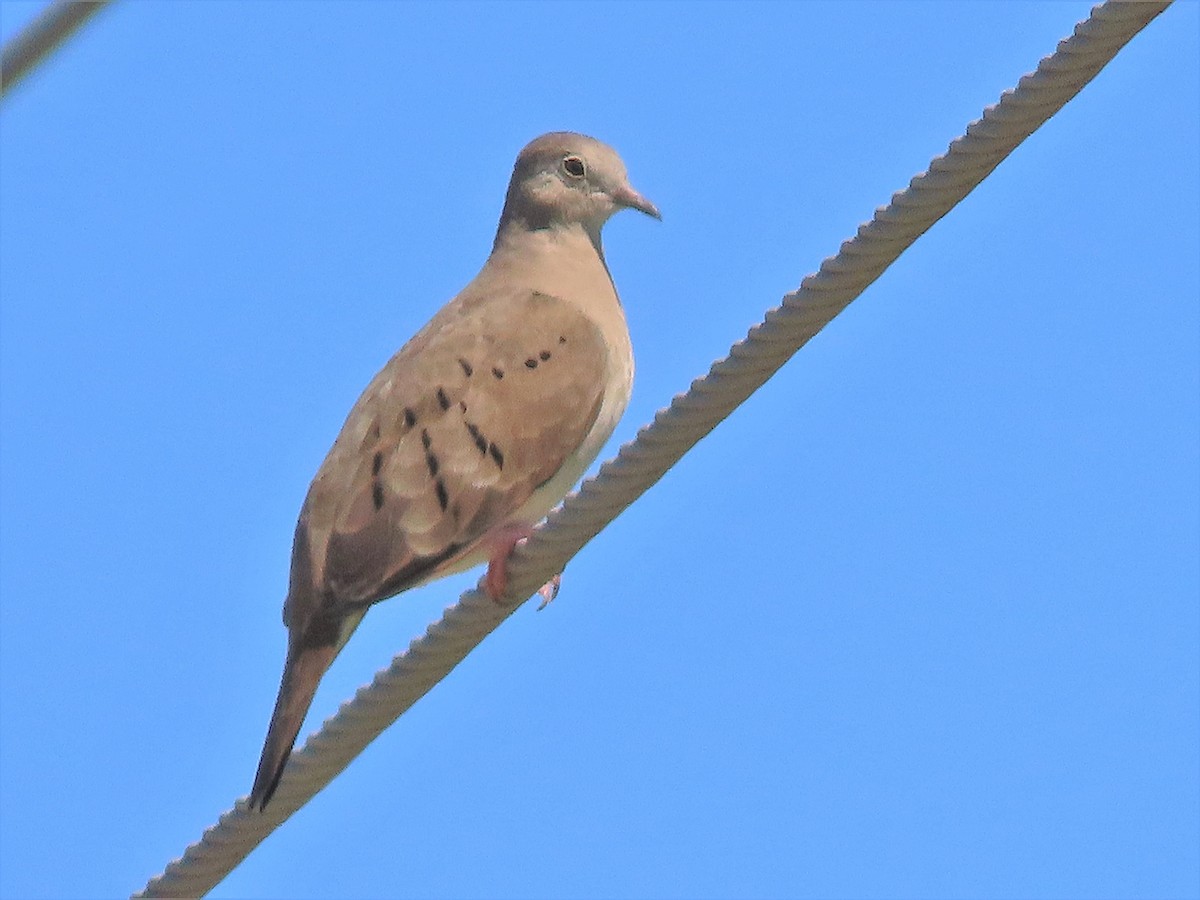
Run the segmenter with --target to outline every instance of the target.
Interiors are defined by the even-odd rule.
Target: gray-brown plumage
[[[414,586],[488,560],[488,590],[498,598],[505,588],[505,562],[514,544],[562,498],[596,456],[628,404],[634,362],[625,319],[603,257],[599,232],[611,214],[627,206],[659,218],[658,210],[629,185],[624,165],[611,147],[573,133],[551,133],[534,140],[518,155],[491,255],[477,277],[391,359],[357,401],[310,487],[297,524],[284,620],[290,635],[282,682],[249,802],[264,809],[276,788],[320,679],[371,604]]]

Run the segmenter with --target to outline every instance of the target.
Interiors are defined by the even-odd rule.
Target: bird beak
[[[613,192],[612,198],[618,205],[638,210],[658,220],[662,221],[662,216],[658,208],[650,201],[627,184]]]

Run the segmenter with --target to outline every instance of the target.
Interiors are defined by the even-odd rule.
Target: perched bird
[[[624,165],[614,150],[593,138],[566,132],[542,135],[523,149],[516,160],[492,251],[480,273],[389,360],[358,399],[310,486],[296,527],[284,621],[289,633],[285,669],[250,798],[251,807],[265,808],[276,788],[321,677],[372,604],[428,581],[487,562],[486,590],[498,600],[507,588],[506,562],[514,546],[559,502],[592,462],[626,408],[632,385],[633,357],[626,321],[601,249],[601,228],[616,211],[629,207],[661,219],[658,209],[630,186]]]

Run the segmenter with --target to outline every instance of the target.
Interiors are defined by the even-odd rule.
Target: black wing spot
[[[426,460],[430,475],[436,477],[439,469],[439,461],[435,454],[431,453],[426,453]]]
[[[544,350],[539,353],[539,357],[541,361],[548,361],[551,357],[550,351]]]
[[[477,426],[472,423],[466,423],[466,427],[476,446],[482,454],[486,454],[488,443]]]
[[[422,429],[421,434],[421,439],[422,445],[425,450],[429,449],[431,445],[431,439],[429,434],[426,429]]]
[[[405,407],[403,415],[405,427],[411,428],[416,424],[417,418],[414,410],[410,407]]]
[[[461,412],[466,413],[467,411],[467,405],[464,401],[460,401],[459,405]]]
[[[372,475],[377,476],[381,470],[383,462],[383,454],[377,451],[374,455],[372,465]]]
[[[441,478],[437,478],[435,484],[436,496],[441,510],[445,512],[449,503],[448,493],[444,482]]]
[[[527,368],[532,369],[536,369],[538,365],[538,360],[534,358],[527,358],[524,363]]]
[[[382,508],[384,501],[384,494],[382,486],[378,480],[372,482],[372,499],[375,510],[378,511]]]
[[[448,410],[450,405],[450,401],[443,388],[439,387],[437,390],[436,394],[439,405],[443,411]]]
[[[464,373],[469,379],[473,374],[473,368],[467,360],[460,357],[458,361]]]
[[[501,368],[497,367],[492,367],[492,373],[497,380],[503,379],[505,373]]]
[[[558,344],[562,345],[568,342],[565,336],[560,335],[558,339]]]
[[[487,448],[489,454],[499,468],[503,470],[504,462],[504,455],[495,443],[490,443]]]

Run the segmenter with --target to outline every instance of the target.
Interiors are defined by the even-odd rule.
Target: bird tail
[[[264,809],[277,788],[292,749],[323,674],[329,667],[340,648],[337,643],[317,644],[300,642],[290,647],[282,678],[281,684],[249,800],[251,808]]]

